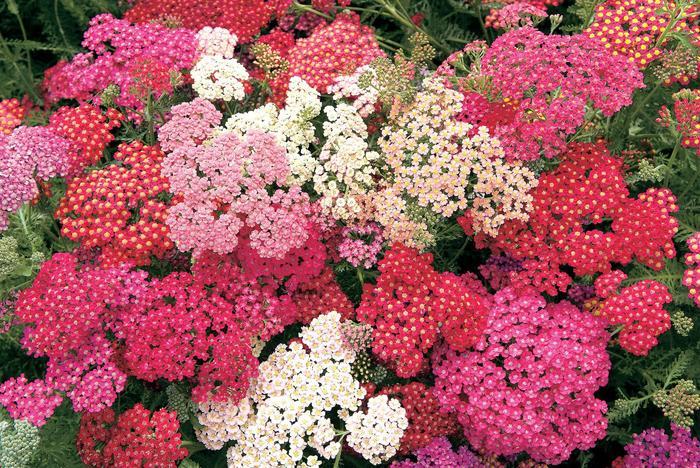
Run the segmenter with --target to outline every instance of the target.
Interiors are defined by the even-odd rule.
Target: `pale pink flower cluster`
[[[36,179],[47,181],[50,178],[66,174],[69,168],[68,153],[71,148],[71,142],[57,135],[46,127],[31,127],[19,126],[8,136],[0,135],[0,232],[8,227],[7,215],[16,211],[25,203],[35,198],[39,193]]]
[[[504,160],[504,153],[499,141],[491,137],[485,127],[480,128],[474,136],[469,136],[472,125],[454,119],[462,108],[462,94],[446,87],[442,81],[428,77],[423,84],[424,89],[417,95],[413,104],[391,124],[384,128],[379,144],[392,173],[396,189],[404,192],[409,197],[416,200],[417,204],[445,217],[449,217],[460,211],[472,210],[475,230],[496,236],[499,227],[508,219],[527,220],[531,205],[531,197],[527,194],[536,184],[535,174],[521,163],[509,163]]]
[[[197,32],[196,36],[198,43],[198,51],[204,55],[219,56],[228,59],[233,58],[238,39],[236,35],[227,29],[219,27],[214,27],[206,26]]]
[[[165,150],[170,151],[163,163],[163,173],[169,180],[172,192],[180,197],[180,201],[171,208],[167,221],[171,237],[182,251],[193,250],[196,256],[207,250],[222,254],[231,253],[238,244],[239,236],[247,234],[251,245],[262,258],[282,258],[289,250],[303,246],[308,237],[308,225],[311,214],[311,206],[307,195],[298,187],[268,191],[270,185],[284,186],[290,173],[286,152],[278,143],[273,134],[252,130],[242,137],[230,132],[215,134],[213,125],[218,124],[221,116],[210,103],[200,99],[173,108],[173,119],[162,127],[159,136]]]
[[[382,229],[375,223],[369,223],[363,226],[352,226],[344,227],[342,231],[342,240],[338,246],[338,255],[355,267],[362,266],[367,269],[371,268],[376,264],[378,255],[381,251],[384,239],[382,233]]]
[[[365,88],[359,85],[360,78],[367,73],[376,74],[376,72],[370,65],[366,65],[359,68],[351,75],[343,75],[336,77],[333,84],[329,86],[328,92],[333,95],[334,100],[339,101],[342,99],[347,99],[363,118],[367,117],[375,111],[375,107],[379,100],[379,90],[371,86]]]

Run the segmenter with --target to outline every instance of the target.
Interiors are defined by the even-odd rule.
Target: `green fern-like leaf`
[[[693,361],[695,355],[693,351],[689,350],[683,350],[673,362],[668,369],[665,379],[665,386],[674,381],[684,376],[686,371]]]

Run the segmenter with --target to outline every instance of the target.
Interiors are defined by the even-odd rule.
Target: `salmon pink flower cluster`
[[[697,63],[699,9],[687,0],[607,0],[603,1],[507,0],[494,3],[429,0],[106,0],[97,2],[56,2],[55,13],[17,22],[28,2],[10,2],[11,21],[0,21],[0,53],[17,61],[0,60],[0,437],[0,465],[11,467],[49,466],[140,467],[320,468],[329,467],[453,468],[571,466],[700,466],[695,411],[698,407],[697,308],[700,303],[700,218]],[[54,25],[40,40],[12,36],[37,24]],[[75,28],[87,3],[94,10],[84,18],[81,53]]]

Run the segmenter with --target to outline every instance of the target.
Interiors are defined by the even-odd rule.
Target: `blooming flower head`
[[[479,95],[479,105],[468,106],[460,118],[476,125],[488,125],[492,135],[500,140],[507,158],[511,160],[535,160],[541,157],[552,158],[561,153],[566,146],[567,136],[575,132],[583,122],[587,103],[609,116],[630,104],[634,90],[643,87],[642,74],[623,58],[613,56],[596,41],[581,34],[571,36],[547,35],[530,26],[510,31],[497,38],[491,46],[480,54],[484,57],[477,59],[466,80],[453,78],[468,97],[473,93]],[[472,83],[488,83],[483,86],[476,86]]]
[[[159,22],[171,22],[192,30],[200,30],[205,27],[226,29],[237,36],[240,42],[244,44],[249,43],[271,19],[275,15],[281,15],[287,8],[290,2],[283,0],[196,0],[185,3],[178,0],[138,0],[125,14],[125,19],[137,23],[147,24],[154,21]]]
[[[371,463],[376,465],[388,460],[396,454],[403,434],[408,425],[405,411],[398,400],[389,398],[385,394],[367,399],[367,412],[356,412],[346,419],[346,428],[349,432],[347,439],[348,445],[359,453]]]
[[[326,92],[329,85],[333,83],[335,77],[352,73],[359,67],[368,64],[374,59],[384,55],[371,28],[360,24],[360,17],[355,13],[341,13],[329,24],[321,24],[313,30],[309,37],[297,40],[295,47],[291,50],[288,59],[290,64],[289,75],[300,77],[320,92]]]
[[[519,163],[508,163],[503,159],[504,154],[499,142],[490,136],[485,128],[480,128],[473,137],[468,136],[471,126],[454,118],[461,110],[462,94],[450,89],[437,79],[431,77],[423,82],[424,90],[418,93],[415,101],[407,111],[402,113],[394,123],[384,128],[379,144],[388,165],[391,169],[395,188],[406,192],[407,196],[416,199],[417,204],[448,218],[458,211],[471,210],[475,229],[496,235],[499,225],[508,219],[527,219],[531,199],[527,192],[536,184],[534,173]]]
[[[217,55],[204,55],[199,58],[191,71],[191,75],[194,82],[192,87],[199,97],[209,100],[220,100],[227,101],[236,100],[240,101],[244,99],[245,95],[245,90],[243,82],[249,78],[249,74],[243,65],[235,59],[231,58],[227,58]]]
[[[434,365],[433,372],[436,377],[435,393],[443,409],[456,412],[466,437],[474,448],[491,455],[514,455],[525,450],[534,460],[555,464],[566,460],[573,450],[590,448],[605,435],[607,421],[604,416],[607,408],[604,401],[596,399],[595,392],[607,382],[610,361],[605,350],[608,338],[604,322],[565,302],[548,304],[540,295],[518,295],[513,289],[505,289],[496,294],[485,334],[473,350],[462,353],[449,352]]]
[[[357,311],[358,321],[374,326],[372,349],[374,353],[401,377],[411,377],[420,373],[426,365],[426,355],[441,335],[452,349],[464,351],[477,342],[485,324],[486,311],[480,300],[453,273],[436,273],[431,264],[433,257],[429,254],[419,254],[416,250],[395,244],[379,263],[380,274],[375,285],[365,284],[362,301]]]
[[[101,248],[101,262],[108,265],[129,262],[139,265],[150,264],[151,257],[162,258],[173,246],[165,221],[169,204],[159,198],[169,190],[168,180],[161,173],[161,164],[165,155],[158,147],[147,146],[137,140],[130,143],[120,145],[113,158],[120,163],[73,178],[68,185],[65,196],[61,200],[55,214],[62,224],[61,232],[67,238],[88,248]]]
[[[686,33],[696,41],[700,38],[700,27],[695,21],[689,21],[683,17],[681,10],[660,0],[644,0],[633,2],[618,0],[607,0],[596,7],[592,23],[583,33],[598,41],[614,55],[619,55],[627,59],[642,70],[665,53],[662,47],[673,33]]]
[[[694,466],[700,464],[700,441],[692,436],[689,429],[672,424],[670,437],[663,429],[651,428],[634,435],[634,440],[625,447],[626,453],[621,464],[626,468],[640,468],[654,466]]]
[[[89,52],[77,54],[70,62],[62,61],[46,71],[43,85],[48,103],[55,103],[63,99],[75,99],[81,102],[92,100],[101,103],[100,94],[110,85],[116,85],[119,91],[114,103],[131,109],[140,110],[143,106],[143,93],[132,93],[132,89],[139,89],[137,78],[142,77],[145,70],[157,68],[164,70],[165,74],[174,73],[191,68],[195,61],[197,42],[194,32],[183,28],[169,28],[161,24],[151,23],[132,25],[129,20],[115,18],[109,14],[102,14],[94,17],[90,22],[90,27],[85,33],[82,44]],[[168,79],[159,81],[165,86],[160,89],[149,89],[158,96],[172,90]],[[141,64],[135,69],[135,64]]]
[[[77,439],[78,454],[85,463],[94,466],[142,466],[142,464],[175,468],[180,460],[184,459],[188,454],[187,449],[181,447],[181,437],[176,413],[163,409],[152,412],[142,406],[141,402],[116,417],[111,408],[94,415],[89,414],[82,417]]]

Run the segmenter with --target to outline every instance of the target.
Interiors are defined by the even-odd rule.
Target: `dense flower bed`
[[[34,97],[0,99],[0,363],[0,467],[50,466],[57,456],[94,467],[164,466],[301,467],[382,465],[397,468],[575,465],[629,467],[700,466],[695,412],[699,407],[696,318],[700,297],[699,90],[700,9],[687,1],[579,1],[566,13],[560,1],[506,1],[483,8],[470,2],[231,0],[134,0],[117,16],[103,12],[90,20],[79,52],[46,68]],[[482,38],[459,40],[472,25]]]

